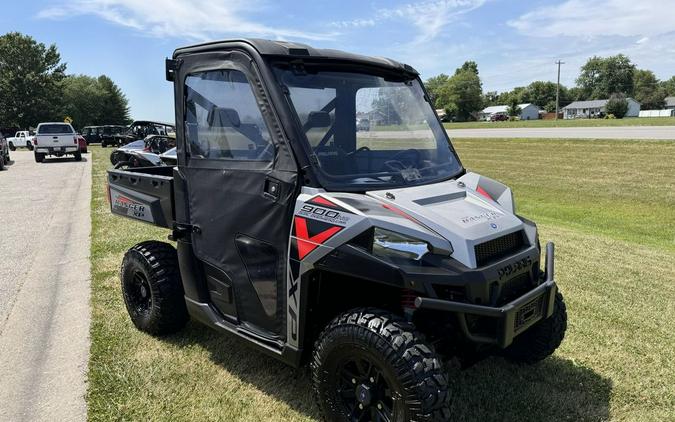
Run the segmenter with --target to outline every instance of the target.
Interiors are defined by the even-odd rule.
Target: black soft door
[[[196,256],[207,265],[207,283],[213,304],[223,313],[262,335],[273,338],[282,338],[284,334],[286,258],[296,180],[295,165],[281,135],[268,128],[278,126],[250,60],[241,53],[208,55],[213,67],[204,66],[204,56],[192,69],[188,58],[182,65],[184,109],[183,132],[187,164],[183,169],[186,175],[190,223],[197,228],[191,237]]]

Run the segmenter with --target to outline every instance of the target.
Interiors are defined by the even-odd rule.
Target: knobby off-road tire
[[[185,325],[189,318],[186,307],[183,289],[179,271],[177,254],[174,247],[166,243],[155,241],[147,241],[138,244],[128,250],[124,257],[120,272],[122,293],[127,310],[134,325],[140,330],[153,335],[163,335],[178,331]]]
[[[521,334],[516,337],[511,345],[503,350],[503,355],[510,360],[521,363],[532,364],[542,360],[551,355],[560,345],[564,337],[567,326],[567,317],[566,306],[562,294],[558,292],[555,297],[554,306],[554,311],[550,317],[537,323]]]
[[[446,421],[450,418],[449,404],[448,379],[440,360],[430,346],[425,343],[412,324],[399,317],[385,311],[369,308],[362,308],[347,312],[335,318],[324,330],[316,342],[311,363],[312,379],[315,399],[327,421],[387,420],[400,422],[405,421]]]

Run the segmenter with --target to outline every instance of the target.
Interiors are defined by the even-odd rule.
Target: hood
[[[397,208],[431,230],[449,241],[453,249],[452,258],[471,268],[476,268],[475,245],[524,229],[523,223],[514,213],[510,190],[500,183],[473,173],[468,173],[460,179],[422,186],[366,192],[368,196]]]

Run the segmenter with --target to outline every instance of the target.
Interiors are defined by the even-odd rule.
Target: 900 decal
[[[349,216],[341,212],[335,210],[305,203],[301,208],[296,215],[311,219],[323,221],[332,224],[344,226],[348,224],[349,220]]]
[[[498,269],[498,273],[500,281],[504,276],[505,277],[521,272],[524,270],[529,270],[532,264],[532,261],[530,257],[526,257],[518,260]]]

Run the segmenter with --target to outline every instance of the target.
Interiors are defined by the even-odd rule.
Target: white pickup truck
[[[14,151],[18,148],[25,147],[32,151],[33,147],[31,141],[32,136],[29,131],[17,131],[14,136],[7,139],[10,151]]]
[[[35,161],[40,163],[43,162],[46,156],[53,156],[60,157],[68,154],[72,154],[76,161],[81,161],[82,158],[78,142],[78,138],[73,128],[69,123],[55,122],[49,122],[47,123],[41,123],[38,125],[34,139],[34,149]]]

